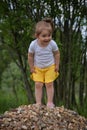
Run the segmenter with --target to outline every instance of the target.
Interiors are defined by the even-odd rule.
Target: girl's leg
[[[49,82],[51,83],[46,83],[46,87],[47,95],[47,106],[50,107],[54,107],[53,101],[54,91],[53,82]]]
[[[41,104],[42,96],[42,91],[43,83],[41,82],[35,82],[35,92],[36,104],[39,105]]]

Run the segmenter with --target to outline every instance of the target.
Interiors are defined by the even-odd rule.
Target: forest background
[[[56,106],[60,106],[62,105],[67,108],[72,109],[76,111],[83,116],[87,117],[87,0],[70,0],[72,1],[66,0],[24,0],[0,0],[0,114],[7,110],[26,104],[35,103],[34,90],[34,82],[30,78],[30,73],[29,69],[27,56],[29,44],[35,38],[33,37],[34,31],[34,26],[37,22],[43,18],[48,17],[52,17],[55,27],[54,31],[53,38],[57,43],[59,47],[61,55],[60,64],[60,72],[59,70],[60,75],[58,79],[54,83],[55,92],[54,99]],[[43,92],[44,94],[43,99],[43,103],[46,104],[46,94],[45,87],[43,87]]]

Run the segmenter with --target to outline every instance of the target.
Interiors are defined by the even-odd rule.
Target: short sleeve
[[[56,51],[59,50],[59,49],[56,42],[53,40],[52,41],[52,51]]]
[[[28,47],[28,52],[33,53],[34,53],[34,51],[35,45],[34,47],[34,42],[31,42],[29,48]]]

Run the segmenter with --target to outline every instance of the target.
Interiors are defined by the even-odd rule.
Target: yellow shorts
[[[35,81],[46,83],[53,82],[59,75],[59,73],[57,72],[55,72],[55,65],[53,65],[51,66],[46,68],[40,69],[42,68],[35,67],[35,72],[37,73],[32,73],[31,75],[31,79]]]

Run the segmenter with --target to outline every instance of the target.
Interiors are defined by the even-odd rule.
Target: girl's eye
[[[42,35],[42,37],[50,37],[52,35],[48,34],[50,35]]]
[[[46,37],[46,35],[42,35],[42,37]]]

